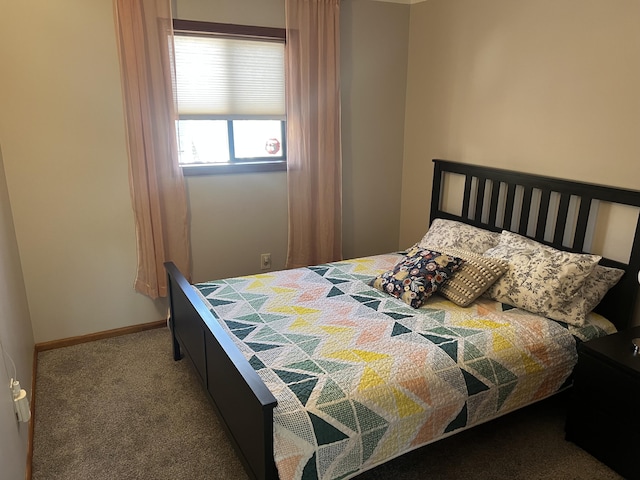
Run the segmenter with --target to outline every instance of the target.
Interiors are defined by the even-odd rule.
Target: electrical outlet
[[[269,253],[265,253],[261,254],[261,269],[263,270],[267,270],[271,268],[271,254]]]

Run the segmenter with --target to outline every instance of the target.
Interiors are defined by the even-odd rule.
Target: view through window
[[[286,169],[286,135],[284,77],[284,29],[252,27],[174,20],[174,32],[177,96],[179,119],[177,123],[180,163],[185,174],[212,173],[231,171],[257,171]]]

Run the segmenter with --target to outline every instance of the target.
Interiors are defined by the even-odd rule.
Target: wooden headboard
[[[590,251],[590,242],[597,223],[597,212],[601,203],[622,205],[640,210],[640,191],[622,189],[488,167],[435,159],[430,219],[441,218],[459,221],[492,231],[509,230],[558,249],[580,253],[600,253]],[[619,283],[611,289],[595,310],[603,315],[621,330],[632,323],[639,291],[638,274],[640,267],[640,215],[635,214],[635,224],[631,229],[633,237],[629,242],[631,250],[627,262],[603,257],[599,264],[624,269],[625,273]],[[446,186],[449,180],[464,184],[461,202],[461,213],[445,212]]]

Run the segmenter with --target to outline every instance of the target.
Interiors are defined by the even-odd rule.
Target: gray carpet
[[[172,361],[170,333],[162,328],[39,353],[36,380],[35,419],[32,476],[33,480],[174,479],[247,479],[188,361]],[[476,479],[620,479],[618,475],[571,443],[565,441],[563,429],[566,397],[558,396],[406,455],[359,476],[359,480],[390,479],[398,480],[471,478]]]

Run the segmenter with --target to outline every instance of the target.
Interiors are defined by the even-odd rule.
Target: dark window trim
[[[276,161],[245,162],[212,164],[199,164],[181,165],[183,176],[194,176],[207,175],[228,174],[251,173],[276,172],[287,171],[287,162],[284,160]]]
[[[243,25],[198,21],[178,19],[173,19],[173,30],[180,35],[200,35],[204,33],[263,39],[270,39],[286,42],[286,29],[282,28]],[[287,171],[286,148],[286,122],[282,122],[283,154],[285,158],[280,160],[256,161],[249,162],[237,161],[221,164],[200,164],[180,165],[184,176],[190,176],[247,173],[278,172]],[[230,139],[230,149],[234,148]]]
[[[282,41],[286,41],[286,29],[273,27],[252,26],[231,24],[198,21],[175,19],[173,21],[173,29],[181,34],[198,33],[206,32],[216,34],[223,34],[235,36],[244,36],[256,38],[264,38],[277,39]]]

